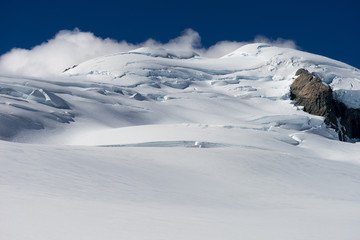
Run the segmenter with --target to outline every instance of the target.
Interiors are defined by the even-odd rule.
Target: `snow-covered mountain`
[[[360,108],[360,71],[346,64],[324,57],[292,49],[280,48],[265,44],[248,44],[220,58],[204,58],[194,52],[144,48],[89,60],[67,69],[56,78],[41,79],[13,76],[0,76],[0,207],[0,239],[318,239],[358,239],[360,219],[360,147],[358,143],[346,143],[338,141],[337,133],[324,123],[324,118],[306,113],[290,99],[290,86],[296,77],[295,72],[301,68],[307,69],[332,88],[334,98],[350,108]]]

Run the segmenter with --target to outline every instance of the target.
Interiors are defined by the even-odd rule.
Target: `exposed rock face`
[[[334,101],[335,102],[336,112],[337,115],[340,123],[339,135],[339,139],[342,140],[346,140],[346,138],[356,139],[360,139],[360,109],[357,109],[349,108],[344,104],[342,102]]]
[[[79,65],[74,65],[71,67],[69,67],[64,70],[63,73],[78,66]]]
[[[297,105],[304,106],[304,111],[316,115],[325,117],[325,120],[327,124],[334,122],[336,119],[335,110],[333,104],[332,90],[329,86],[322,83],[320,79],[317,78],[304,69],[299,69],[296,73],[297,77],[298,76],[291,86],[291,99],[295,100]]]
[[[332,89],[318,78],[304,69],[299,69],[296,73],[297,78],[290,87],[290,96],[292,100],[295,100],[296,104],[304,107],[304,111],[308,112],[308,113],[324,117],[327,124],[338,132],[340,141],[344,141],[348,139],[360,139],[360,109],[355,109],[349,108],[344,104],[334,99],[333,96]]]

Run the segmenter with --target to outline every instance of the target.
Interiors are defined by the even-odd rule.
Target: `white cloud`
[[[0,71],[2,74],[26,76],[41,77],[47,77],[59,74],[66,68],[84,61],[97,57],[113,53],[127,51],[142,47],[159,47],[167,49],[173,49],[192,50],[205,57],[220,57],[229,53],[250,42],[222,41],[208,48],[203,48],[201,44],[201,38],[198,32],[191,29],[186,29],[180,36],[165,43],[161,43],[155,40],[151,39],[139,44],[132,44],[125,41],[119,42],[110,38],[102,39],[89,32],[84,32],[77,29],[72,31],[66,30],[61,31],[52,39],[39,45],[34,47],[31,50],[15,48],[0,57]],[[296,43],[290,40],[279,39],[272,41],[265,37],[255,37],[254,42],[265,42],[284,47],[296,48]]]
[[[110,39],[104,39],[97,37],[92,33],[86,32],[82,32],[77,29],[71,31],[65,30],[58,33],[54,38],[35,47],[30,50],[14,48],[9,52],[1,56],[0,61],[0,71],[9,74],[35,76],[47,76],[61,72],[64,68],[95,57],[121,51],[127,51],[134,48],[135,46],[124,41],[120,42]]]
[[[278,47],[289,48],[298,49],[298,46],[297,46],[295,41],[291,40],[281,39],[283,38],[277,38],[276,40],[272,40],[264,36],[258,35],[260,36],[256,36],[253,42],[262,43],[270,43],[270,44]]]
[[[200,49],[199,51],[202,56],[211,58],[215,58],[223,56],[229,53],[234,51],[242,46],[246,45],[249,42],[245,42],[227,41],[221,41],[211,46],[207,49]]]

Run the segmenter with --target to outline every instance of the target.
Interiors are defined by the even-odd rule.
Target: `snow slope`
[[[323,123],[323,118],[307,114],[289,100],[289,87],[298,68],[305,68],[323,78],[333,89],[336,97],[352,107],[360,107],[358,100],[360,77],[359,70],[340,62],[304,52],[261,44],[249,44],[219,59],[203,58],[192,52],[145,48],[90,60],[67,70],[55,79],[37,79],[15,76],[0,76],[0,239],[108,239],[317,239],[340,239],[357,240],[360,235],[360,147],[358,143],[344,143],[336,140],[337,135]]]

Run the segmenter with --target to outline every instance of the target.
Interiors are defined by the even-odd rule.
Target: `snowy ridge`
[[[325,125],[323,118],[306,113],[289,99],[289,88],[299,68],[305,68],[319,76],[333,88],[335,97],[351,107],[359,108],[360,72],[349,65],[324,57],[296,50],[276,47],[265,44],[248,44],[218,59],[203,58],[192,52],[144,48],[97,58],[79,64],[51,79],[0,76],[0,235],[0,239],[68,240],[89,239],[200,239],[357,240],[360,233],[360,176],[359,143],[346,143],[337,141],[337,134]]]
[[[265,98],[257,101],[267,103],[266,99],[279,102],[289,100],[289,87],[293,80],[297,69],[304,68],[321,76],[334,90],[334,96],[352,108],[359,108],[360,72],[348,65],[327,58],[291,49],[280,48],[262,44],[249,44],[219,59],[209,59],[198,57],[195,53],[179,51],[179,52],[145,48],[123,53],[115,54],[87,61],[66,71],[57,79],[49,80],[1,77],[1,99],[3,112],[11,112],[10,116],[5,114],[0,121],[5,122],[15,118],[19,127],[29,125],[28,129],[53,129],[55,122],[68,123],[77,119],[92,124],[114,127],[149,124],[190,122],[195,123],[238,124],[237,120],[232,119],[236,111],[241,112],[246,99]],[[3,139],[11,139],[19,134],[10,135],[4,126],[0,133]],[[232,106],[235,110],[224,111],[220,113],[216,111],[220,104]],[[207,122],[202,119],[218,119],[220,114],[225,116],[220,120]],[[211,111],[203,112],[202,101]],[[103,114],[107,118],[99,118],[93,111]],[[291,114],[303,114],[294,109]],[[283,114],[276,110],[270,114]],[[20,136],[17,141],[23,141],[24,136]],[[70,129],[77,124],[70,124]]]

